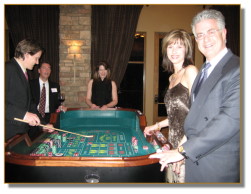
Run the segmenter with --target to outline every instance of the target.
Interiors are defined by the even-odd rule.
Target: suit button
[[[208,117],[204,117],[204,120],[207,121],[208,121]]]

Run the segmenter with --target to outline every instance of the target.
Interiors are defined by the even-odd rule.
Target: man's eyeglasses
[[[220,30],[221,29],[212,29],[208,30],[206,34],[202,33],[198,33],[196,37],[197,40],[201,40],[205,38],[205,36],[207,36],[211,37],[215,36],[216,32]]]

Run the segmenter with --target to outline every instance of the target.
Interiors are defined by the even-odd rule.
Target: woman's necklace
[[[172,75],[172,77],[171,81],[175,80],[173,81],[175,81],[177,77],[177,76],[184,68],[182,66],[182,68],[177,71],[177,72]]]

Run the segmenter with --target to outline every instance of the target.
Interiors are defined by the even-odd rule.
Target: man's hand
[[[43,126],[43,131],[46,132],[52,133],[54,131],[53,126],[52,124],[47,124],[47,126],[46,124],[44,128]]]
[[[28,111],[25,115],[23,120],[27,121],[30,126],[36,126],[40,125],[40,119],[39,118],[36,114],[29,112]]]
[[[67,107],[66,107],[62,105],[61,107],[60,105],[56,111],[58,112],[62,112],[60,111],[66,112],[67,111]]]
[[[165,167],[167,167],[169,163],[174,163],[184,159],[184,156],[183,156],[179,153],[177,149],[175,150],[171,150],[158,153],[153,154],[148,157],[151,158],[158,158],[160,159],[159,163],[161,164],[161,171],[163,171]]]

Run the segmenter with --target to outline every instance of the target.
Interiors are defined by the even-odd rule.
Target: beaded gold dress
[[[169,127],[168,140],[172,145],[174,150],[175,149],[177,148],[179,143],[183,137],[184,135],[184,131],[183,127],[185,119],[188,113],[190,105],[189,94],[189,89],[184,86],[180,83],[177,84],[177,85],[172,88],[167,90],[164,100],[166,107],[167,115],[169,122]],[[184,182],[185,167],[184,165],[181,169],[182,171],[178,176],[174,173],[168,167],[167,177],[167,181],[170,182]]]

